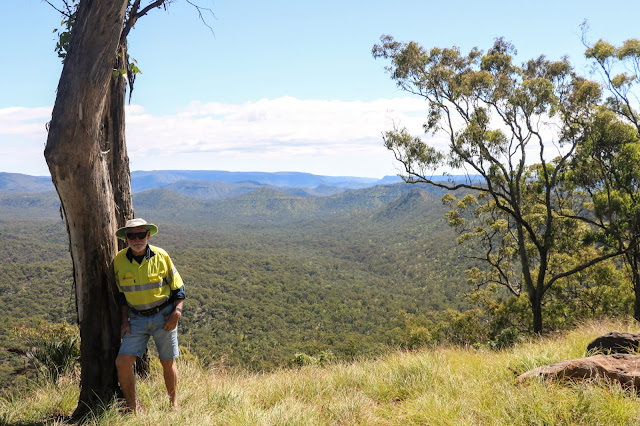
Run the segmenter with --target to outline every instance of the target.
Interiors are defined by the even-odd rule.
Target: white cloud
[[[426,114],[426,106],[423,100],[412,98],[380,99],[373,101],[302,100],[291,97],[282,97],[238,104],[193,102],[174,115],[157,116],[147,113],[143,107],[136,105],[126,106],[127,144],[132,170],[199,169],[275,171],[304,171],[318,174],[380,177],[397,173],[397,165],[391,153],[383,147],[381,133],[397,125],[409,128],[412,133],[419,134]],[[50,119],[51,107],[31,108],[0,108],[0,171],[6,171],[41,175],[48,173],[43,154],[46,137],[45,123]]]
[[[372,101],[302,100],[290,96],[237,104],[193,102],[175,114],[158,116],[149,113],[139,105],[126,106],[128,152],[132,170],[195,169],[206,170],[255,171],[299,171],[319,174],[377,177],[398,174],[400,165],[382,143],[382,132],[397,127],[405,127],[414,135],[422,135],[433,146],[446,150],[446,139],[443,134],[436,137],[424,135],[422,128],[426,115],[426,102],[417,98],[380,99]],[[48,171],[43,155],[47,135],[45,125],[51,114],[51,107],[30,108],[15,107],[0,109],[0,171],[47,175]],[[551,141],[554,134],[549,134],[544,140]],[[535,143],[530,154],[537,154]]]
[[[47,134],[45,126],[51,117],[52,107],[25,108],[21,107],[0,108],[0,171],[12,172],[36,175],[49,175],[48,169],[43,155]]]
[[[381,133],[391,128],[398,121],[415,131],[421,131],[422,118],[416,112],[425,112],[424,101],[408,98],[384,99],[368,102],[356,101],[352,102],[317,100],[302,100],[290,97],[283,97],[272,100],[264,99],[239,105],[193,102],[175,116],[151,116],[138,106],[127,110],[127,141],[133,169],[157,169],[178,168],[273,171],[286,170],[304,171],[321,174],[382,177],[386,174],[396,174],[392,154],[383,147]]]
[[[39,139],[46,135],[45,123],[50,120],[51,114],[51,108],[43,107],[36,108],[14,107],[0,109],[0,136],[13,135],[18,135],[34,139]]]

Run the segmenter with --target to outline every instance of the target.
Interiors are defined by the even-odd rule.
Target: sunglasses
[[[137,240],[135,239],[141,240],[147,237],[148,230],[143,232],[138,232],[126,233],[126,235],[127,239],[132,240]]]

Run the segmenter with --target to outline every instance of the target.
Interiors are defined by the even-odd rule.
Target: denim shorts
[[[177,327],[171,331],[164,330],[165,319],[174,309],[174,305],[170,304],[156,314],[148,317],[135,314],[130,311],[130,333],[126,333],[122,340],[119,354],[127,354],[142,357],[147,347],[148,341],[152,335],[158,351],[159,359],[163,361],[177,358],[179,354],[177,334]]]

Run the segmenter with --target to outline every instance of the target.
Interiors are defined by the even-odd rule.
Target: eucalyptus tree
[[[141,0],[110,0],[62,1],[65,7],[58,9],[68,16],[57,47],[64,60],[44,154],[64,212],[70,243],[81,344],[81,392],[74,416],[79,417],[112,398],[118,389],[115,361],[119,345],[120,315],[115,300],[116,291],[113,277],[112,260],[118,248],[115,231],[128,218],[133,217],[128,159],[124,134],[124,110],[127,75],[132,76],[126,48],[126,37],[137,20],[151,10],[164,5],[168,0],[155,0],[142,7]]]
[[[447,217],[463,234],[463,239],[473,235],[481,237],[486,245],[480,256],[488,268],[473,271],[473,279],[480,285],[501,285],[514,295],[526,295],[531,309],[533,329],[537,333],[543,330],[543,297],[556,282],[617,254],[615,250],[608,252],[598,251],[594,257],[566,263],[554,260],[570,246],[572,232],[579,228],[580,221],[571,217],[574,198],[561,189],[561,184],[577,145],[587,129],[579,124],[592,114],[601,94],[598,84],[577,76],[567,59],[551,61],[541,56],[518,66],[514,64],[515,47],[499,38],[486,53],[474,48],[465,56],[455,47],[426,49],[415,42],[401,43],[384,35],[372,51],[374,57],[389,60],[387,70],[400,89],[426,99],[427,112],[425,133],[445,137],[444,148],[412,135],[404,128],[390,130],[383,134],[384,144],[404,167],[403,179],[409,183],[423,182],[453,191],[462,190],[470,192]],[[434,176],[435,172],[442,169],[459,170],[466,174],[466,179],[445,181]],[[466,218],[459,212],[473,206],[473,214],[483,223],[468,232]]]
[[[622,246],[624,250],[624,258],[635,293],[634,317],[640,321],[640,112],[638,108],[638,80],[640,76],[640,40],[630,39],[617,47],[603,40],[587,46],[585,56],[593,61],[595,71],[599,71],[607,96],[604,103],[588,123],[590,129],[584,136],[584,141],[577,152],[571,176],[577,187],[588,194],[588,204],[593,210],[594,216],[584,218],[599,230],[592,235],[594,239],[603,244]]]

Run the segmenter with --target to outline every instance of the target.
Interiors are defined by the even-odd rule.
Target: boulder
[[[631,354],[637,352],[640,345],[640,334],[627,333],[623,333],[616,331],[612,331],[593,340],[587,347],[587,351],[596,351],[607,354],[616,353],[627,353]]]
[[[522,374],[516,378],[516,383],[522,383],[528,380],[536,378],[553,379],[584,379],[607,378],[620,383],[627,388],[640,389],[640,356],[631,354],[612,354],[610,355],[598,355],[556,363],[546,366],[539,367]]]

